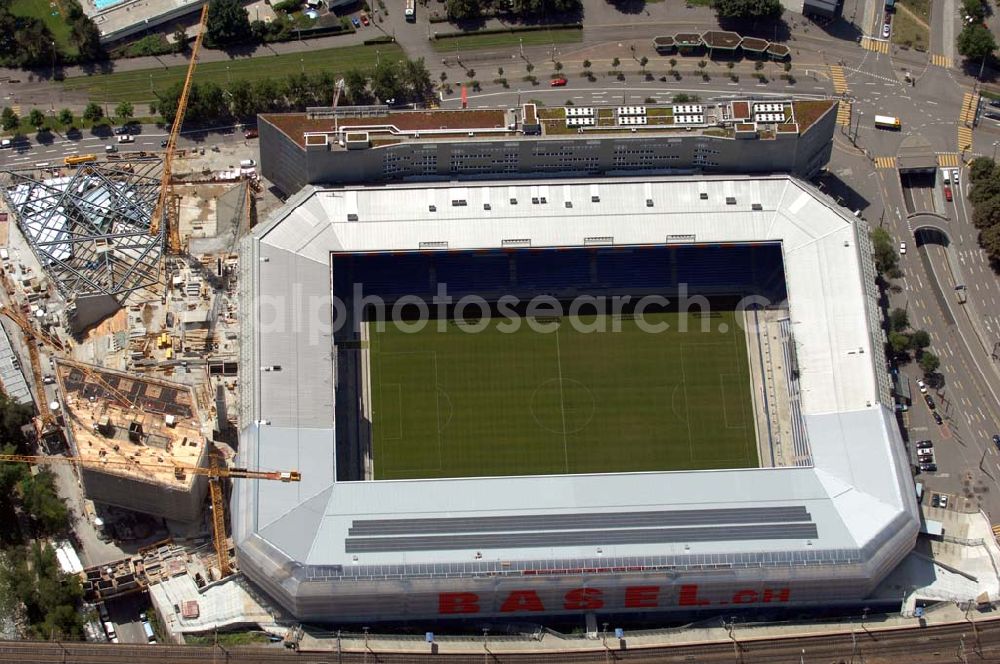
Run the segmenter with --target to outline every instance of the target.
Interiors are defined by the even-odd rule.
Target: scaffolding
[[[160,277],[160,260],[163,242],[162,233],[150,235],[151,219],[159,194],[162,164],[158,157],[84,164],[75,168],[6,170],[0,172],[0,192],[39,261],[62,295],[69,301],[81,296],[106,295],[122,299],[135,290],[156,285]]]

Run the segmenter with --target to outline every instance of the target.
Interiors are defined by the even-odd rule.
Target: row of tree
[[[972,161],[969,170],[972,187],[968,197],[973,206],[972,222],[979,231],[979,243],[988,254],[992,262],[1000,264],[1000,169],[992,159],[981,157]]]
[[[985,3],[981,0],[962,0],[964,14],[974,19],[971,23],[967,22],[957,38],[957,49],[961,55],[971,60],[977,60],[985,63],[986,59],[992,56],[997,47],[996,41],[993,35],[984,23],[987,11]]]
[[[52,548],[42,542],[53,537],[65,535],[70,529],[69,511],[57,491],[54,475],[46,469],[33,474],[29,466],[19,463],[0,463],[0,514],[6,526],[2,534],[3,548],[0,552],[0,598],[24,617],[32,637],[43,639],[57,638],[82,639],[82,623],[78,608],[82,592],[79,577],[62,573]],[[0,394],[0,440],[6,441],[0,450],[4,454],[31,453],[21,428],[31,420],[32,410]],[[16,524],[27,525],[29,532],[21,532],[25,529]]]
[[[225,88],[212,82],[192,83],[185,120],[195,124],[203,124],[227,118],[250,119],[258,113],[302,110],[311,106],[330,106],[336,85],[336,78],[331,72],[324,72],[292,74],[282,79],[266,78],[250,81],[242,79],[233,81]],[[422,58],[417,60],[383,61],[371,71],[352,69],[344,73],[345,87],[339,103],[361,105],[392,100],[396,103],[427,100],[433,92],[433,85],[429,73]],[[173,122],[182,86],[179,82],[161,94],[151,110],[160,114],[168,124]]]
[[[5,131],[14,131],[19,128],[22,120],[12,108],[4,107],[0,114],[0,126]],[[116,107],[113,119],[124,124],[129,122],[134,116],[134,107],[132,103],[127,101],[121,101]],[[49,127],[48,118],[42,110],[34,108],[29,111],[28,120],[29,124],[39,131],[43,131]],[[91,123],[98,123],[104,116],[104,110],[100,105],[91,101],[86,107],[81,117]],[[63,108],[56,116],[59,125],[65,129],[72,127],[76,119],[71,109]]]
[[[61,0],[59,5],[65,13],[63,19],[70,27],[69,40],[78,52],[74,55],[61,51],[58,42],[41,19],[32,16],[16,15],[12,9],[12,0],[0,0],[0,66],[11,67],[41,67],[52,66],[56,63],[69,63],[101,59],[104,55],[99,31],[93,22],[86,16],[77,0]]]
[[[457,21],[478,19],[484,16],[500,14],[510,14],[520,18],[534,18],[546,16],[579,14],[582,10],[581,0],[447,0],[446,9],[449,20]]]

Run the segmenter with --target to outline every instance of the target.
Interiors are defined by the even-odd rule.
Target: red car
[[[562,77],[558,77],[551,80],[549,85],[553,87],[559,87],[567,85],[567,79]]]
[[[368,16],[366,13],[362,12],[360,16],[361,21],[364,26],[368,26],[370,21]]]
[[[944,193],[946,200],[946,201],[951,202],[953,199],[952,191],[950,187],[950,186],[945,185],[944,188]]]

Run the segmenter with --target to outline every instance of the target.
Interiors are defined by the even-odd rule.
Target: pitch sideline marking
[[[555,332],[557,363],[557,370],[560,399],[560,412],[561,416],[565,471],[568,475],[570,472],[568,460],[568,446],[563,383],[561,363],[561,355],[559,335],[559,327],[557,327]]]

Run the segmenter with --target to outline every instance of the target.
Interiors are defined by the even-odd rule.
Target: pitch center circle
[[[554,378],[545,381],[536,388],[532,395],[530,406],[532,416],[540,428],[559,435],[573,434],[582,430],[593,420],[595,409],[595,399],[589,388],[578,380],[564,378]]]

